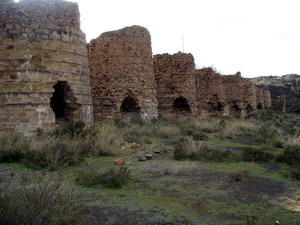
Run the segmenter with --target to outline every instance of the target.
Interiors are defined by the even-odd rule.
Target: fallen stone
[[[162,152],[162,150],[160,149],[154,149],[153,152],[157,154],[163,153]]]
[[[143,156],[145,156],[147,160],[152,159],[153,156],[150,154],[146,154]]]
[[[122,158],[120,158],[114,161],[114,165],[125,165],[125,160]]]
[[[138,161],[146,161],[147,159],[145,155],[142,155],[138,156]]]

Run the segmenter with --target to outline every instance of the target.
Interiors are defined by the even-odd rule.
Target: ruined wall
[[[216,72],[211,68],[204,68],[196,71],[197,91],[197,96],[199,103],[199,109],[201,112],[201,114],[216,114],[227,115],[237,113],[243,115],[250,111],[257,110],[257,106],[258,102],[261,102],[262,108],[270,107],[270,93],[268,90],[255,87],[249,79],[242,78],[239,72],[234,75],[222,75]]]
[[[271,99],[269,90],[265,87],[261,87],[257,86],[256,88],[256,92],[257,106],[256,108],[259,110],[266,109],[264,108],[269,108],[271,105]]]
[[[154,57],[154,63],[155,77],[157,85],[157,94],[158,106],[159,114],[165,114],[170,115],[174,114],[197,115],[198,113],[196,90],[195,68],[194,59],[192,54],[185,54],[180,52],[173,55],[168,54],[156,55]]]
[[[89,57],[91,77],[91,84],[94,107],[94,112],[95,120],[99,120],[107,118],[111,118],[122,114],[126,112],[137,111],[142,118],[150,118],[158,116],[157,109],[156,88],[153,65],[152,56],[151,37],[149,31],[145,28],[138,26],[131,26],[115,31],[104,33],[94,40],[89,44]]]
[[[211,68],[204,68],[196,71],[197,94],[197,98],[199,103],[198,107],[202,115],[213,114],[224,114],[225,106],[226,108],[226,103],[225,88],[222,82],[222,77],[218,74]]]
[[[0,36],[1,40],[0,45],[0,130],[14,129],[23,132],[32,131],[39,127],[44,128],[54,127],[55,123],[55,114],[50,106],[51,99],[54,92],[54,85],[61,81],[59,91],[65,94],[64,98],[56,101],[65,103],[69,119],[79,119],[87,121],[92,121],[92,103],[89,84],[88,60],[85,36],[80,29],[79,12],[77,4],[59,0],[22,0],[18,3],[7,0],[0,0]]]

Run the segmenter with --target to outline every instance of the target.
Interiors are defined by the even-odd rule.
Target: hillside
[[[285,87],[290,90],[296,93],[300,93],[300,75],[294,74],[287,74],[289,75],[277,76],[266,76],[256,77],[251,79],[256,85],[277,86]]]
[[[294,74],[288,74],[290,75],[276,76],[265,76],[253,78],[251,80],[258,86],[268,86],[271,93],[272,105],[276,107],[276,100],[277,96],[282,96],[283,94],[286,98],[287,104],[287,111],[290,112],[300,112],[300,75]]]

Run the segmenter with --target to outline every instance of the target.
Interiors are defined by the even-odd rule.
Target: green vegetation
[[[22,177],[21,183],[5,189],[0,187],[0,212],[1,224],[28,225],[34,224],[45,225],[55,225],[72,224],[77,225],[82,224],[86,224],[87,220],[87,217],[83,215],[85,208],[81,205],[77,204],[75,194],[63,191],[60,183],[54,182],[46,179],[42,174],[38,176],[34,176]]]
[[[76,178],[76,182],[80,185],[86,186],[87,187],[91,187],[99,185],[109,188],[120,188],[129,182],[129,181],[131,177],[131,170],[126,167],[120,167],[119,169],[111,168],[108,170],[104,172],[97,171],[96,169],[90,166],[90,167],[79,172]]]
[[[80,121],[64,124],[50,132],[38,129],[35,136],[25,137],[19,134],[12,133],[0,134],[0,217],[5,218],[5,224],[19,224],[22,219],[27,224],[140,224],[142,220],[144,224],[199,224],[207,225],[256,224],[273,225],[277,219],[283,224],[296,225],[300,224],[299,197],[300,160],[297,115],[262,112],[250,115],[247,119],[209,117],[176,119],[163,116],[147,121],[136,117],[86,125]],[[141,162],[137,160],[138,156],[151,153],[154,159]],[[116,158],[125,158],[126,166],[113,165]],[[28,215],[29,211],[34,213],[35,217]]]

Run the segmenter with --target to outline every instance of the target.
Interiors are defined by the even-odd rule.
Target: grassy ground
[[[206,119],[181,122],[167,121],[151,124],[136,125],[136,123],[123,124],[119,131],[125,141],[114,156],[106,155],[98,156],[94,154],[84,155],[84,160],[52,170],[46,167],[33,167],[23,161],[9,163],[5,162],[0,163],[0,187],[6,191],[15,186],[21,185],[29,177],[42,174],[46,179],[59,183],[65,194],[74,190],[79,197],[75,201],[89,210],[83,213],[89,215],[89,219],[83,224],[144,224],[192,224],[207,225],[246,224],[247,218],[256,220],[254,224],[273,225],[277,219],[281,224],[300,225],[300,182],[283,175],[282,171],[290,166],[272,159],[267,162],[245,162],[238,158],[225,158],[220,162],[199,159],[195,160],[186,159],[180,160],[174,160],[173,151],[178,139],[183,136],[181,131],[193,126],[196,131],[183,133],[188,133],[187,138],[193,142],[200,142],[194,140],[192,135],[197,131],[201,132],[209,138],[201,141],[214,149],[229,150],[235,154],[241,154],[244,147],[265,145],[265,143],[257,142],[255,136],[263,124],[260,120],[242,121],[244,127],[227,128],[219,129],[219,124],[222,119],[210,118],[212,126],[205,124],[201,128],[201,121]],[[120,168],[121,166],[114,165],[114,160],[122,156],[126,163],[126,167],[131,170],[132,176],[128,183],[121,188],[106,188],[101,184],[88,187],[77,184],[76,179],[80,173],[88,168],[102,172],[112,168]],[[153,159],[145,161],[138,161],[137,157],[145,152],[153,154]],[[270,147],[277,154],[282,152],[283,148]],[[237,123],[235,119],[228,119],[227,126]],[[154,149],[160,149],[162,153],[154,153]],[[168,122],[167,130],[157,126],[165,126]],[[34,184],[35,180],[29,180],[30,185]],[[91,147],[99,147],[98,143]],[[115,145],[116,143],[111,142],[107,144]],[[194,136],[199,137],[198,133]],[[136,142],[140,144],[131,143]]]

